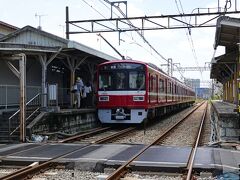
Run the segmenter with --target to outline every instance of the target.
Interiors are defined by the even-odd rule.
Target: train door
[[[159,84],[158,82],[159,88],[158,87],[159,91],[159,95],[158,98],[160,103],[162,103],[166,101],[165,85],[165,83],[164,78],[163,80],[160,76],[159,80]]]
[[[167,104],[168,100],[168,79],[166,77],[165,82],[165,99],[166,97],[165,101]]]
[[[148,85],[149,83],[148,92],[148,102],[150,105],[151,99],[151,90],[153,85],[152,82],[152,77],[150,73],[149,72],[149,77],[148,75],[149,79]]]
[[[154,100],[154,78],[153,74],[149,74],[149,104],[152,104]]]
[[[172,83],[172,100],[174,103],[175,99],[175,85],[173,81]]]
[[[169,80],[168,79],[167,86],[167,102],[172,102],[172,82]]]
[[[181,101],[184,101],[183,96],[183,88],[182,85],[180,91]]]
[[[156,80],[155,85],[155,103],[158,103],[159,92],[158,88],[159,90],[158,85],[159,87],[158,82],[159,84],[158,80],[158,76],[156,73],[155,77],[156,75],[156,79],[155,82]]]
[[[180,94],[180,88],[178,84],[177,87],[177,97],[178,97],[177,101],[179,102],[180,101],[180,97],[179,92]]]
[[[157,96],[158,98],[157,93],[157,76],[153,74],[151,74],[150,77],[150,81],[149,85],[150,83],[149,90],[149,96],[151,97],[149,97],[151,105],[152,104],[157,103]]]
[[[177,102],[178,100],[178,95],[176,82],[175,81],[174,87],[175,91],[174,92],[174,101]]]

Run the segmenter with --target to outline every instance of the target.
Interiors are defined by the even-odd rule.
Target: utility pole
[[[69,39],[69,9],[67,5],[66,7],[66,23],[65,21],[66,25],[66,39]]]
[[[169,58],[168,61],[168,63],[170,67],[170,75],[172,78],[173,74],[173,63],[172,58]]]
[[[167,66],[167,74],[172,77],[173,75],[173,62],[172,58],[168,58],[167,60],[167,64],[161,64],[161,66]]]

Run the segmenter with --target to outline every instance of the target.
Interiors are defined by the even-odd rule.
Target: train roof
[[[119,62],[123,63],[121,62],[130,63],[134,63],[145,64],[146,66],[147,63],[141,61],[133,60],[110,60],[112,61],[108,61],[101,64],[100,65],[108,64],[115,63],[121,63]]]

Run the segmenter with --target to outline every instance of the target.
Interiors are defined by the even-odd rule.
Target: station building
[[[21,133],[25,134],[24,130],[29,129],[29,132],[35,131],[36,133],[42,131],[49,132],[54,131],[63,130],[65,123],[73,128],[65,127],[65,130],[75,128],[74,131],[78,132],[77,126],[85,121],[94,121],[95,117],[94,102],[96,79],[96,73],[97,65],[103,62],[116,59],[116,58],[77,42],[59,37],[50,33],[44,31],[30,26],[26,26],[22,28],[18,28],[0,21],[0,132],[0,140],[4,139],[15,131],[19,131],[19,126],[9,124],[19,124],[19,116],[20,122],[25,123],[20,131]],[[75,94],[71,93],[71,88],[78,76],[81,77],[84,83],[89,82],[93,86],[92,99],[92,108],[85,112],[76,109],[74,112],[70,111],[66,112],[60,110],[72,108]],[[58,113],[57,118],[54,119],[54,127],[45,127],[46,123],[40,123],[36,129],[36,124],[29,124],[33,119],[37,117],[39,122],[43,119],[49,111]],[[11,115],[16,113],[14,118],[11,119]],[[11,111],[9,115],[5,115],[7,111]],[[20,110],[23,105],[25,110]]]
[[[240,46],[239,42],[240,34],[240,19],[236,18],[226,17],[228,16],[223,16],[217,19],[217,23],[215,37],[214,49],[216,50],[218,46],[225,46],[225,54],[213,58],[211,64],[211,72],[210,77],[223,85],[223,102],[213,102],[214,107],[217,113],[218,119],[219,121],[215,123],[218,127],[219,131],[218,135],[220,140],[235,140],[239,141],[240,131],[240,120],[239,116],[240,112],[240,55]]]
[[[24,53],[26,56],[26,75],[27,99],[30,99],[38,93],[47,93],[48,89],[48,85],[56,84],[58,88],[57,95],[58,93],[58,105],[63,106],[71,106],[71,100],[70,88],[77,77],[81,77],[85,83],[86,82],[90,81],[93,86],[97,64],[117,58],[115,58],[106,54],[86,46],[77,42],[68,40],[29,26],[26,26],[0,38],[0,70],[1,74],[0,79],[1,92],[0,103],[0,108],[7,108],[11,106],[15,106],[19,100],[17,93],[19,88],[19,80],[14,70],[19,68],[18,62],[11,57],[17,54]]]

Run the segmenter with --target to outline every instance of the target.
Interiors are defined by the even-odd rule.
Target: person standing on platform
[[[75,97],[77,101],[77,108],[80,108],[81,102],[82,91],[84,86],[84,85],[82,80],[79,76],[76,81],[77,89],[76,94],[75,92]]]
[[[86,107],[90,107],[91,105],[91,95],[92,89],[89,81],[88,81],[85,86],[84,89],[84,90],[86,94]]]

